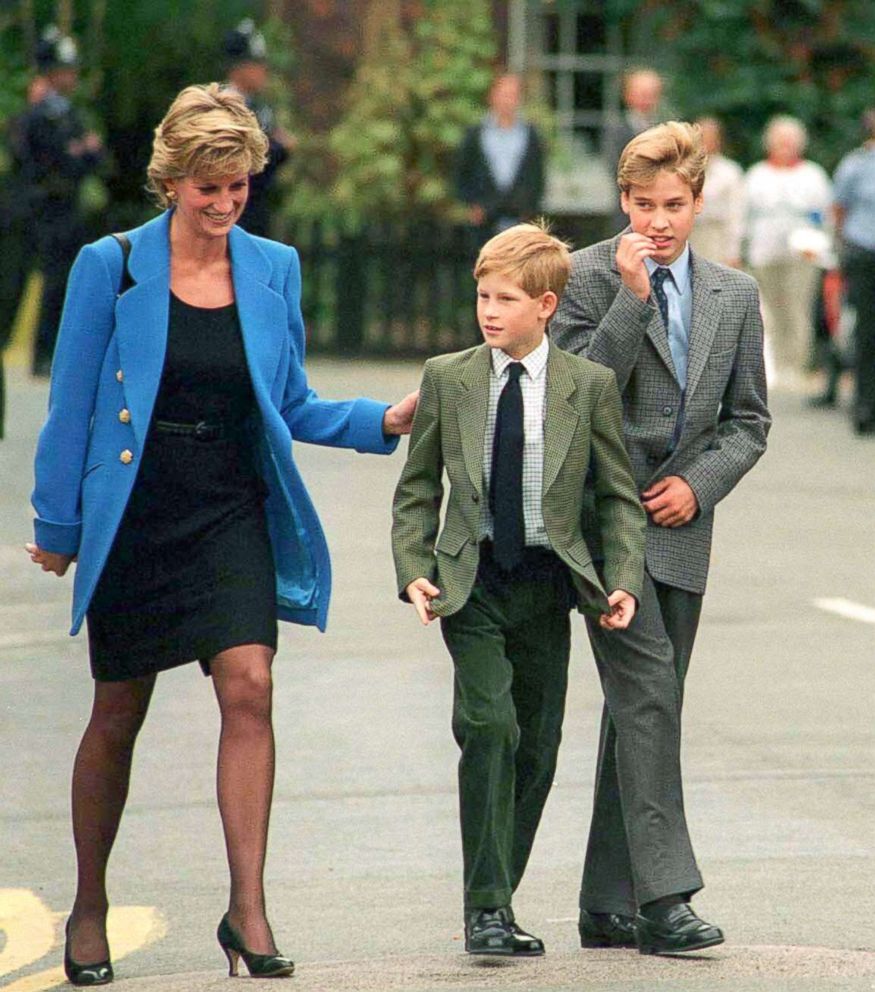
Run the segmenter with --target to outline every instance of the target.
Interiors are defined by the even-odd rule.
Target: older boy
[[[455,666],[453,731],[460,748],[459,783],[463,854],[466,951],[473,954],[542,955],[544,943],[516,926],[510,900],[521,879],[554,774],[566,693],[571,605],[592,614],[603,630],[625,629],[634,614],[642,577],[644,520],[623,446],[619,398],[613,372],[561,352],[544,335],[568,275],[570,260],[566,246],[535,225],[520,224],[487,241],[476,263],[478,321],[486,344],[426,362],[407,460],[394,497],[393,545],[399,594],[413,603],[424,625],[440,615],[443,636]],[[580,527],[585,495],[591,497],[604,549],[603,579],[596,572]],[[438,538],[444,469],[450,482],[445,525]]]
[[[617,168],[621,203],[632,227],[613,239],[574,253],[569,289],[552,324],[558,345],[614,369],[622,395],[626,444],[648,519],[645,581],[635,625],[606,638],[598,625],[588,624],[592,648],[602,672],[624,667],[677,672],[673,686],[661,682],[679,707],[700,613],[709,562],[714,507],[761,457],[771,421],[767,408],[759,298],[752,278],[691,253],[687,242],[701,206],[706,158],[698,129],[686,123],[670,122],[645,131],[626,145]],[[582,946],[638,946],[642,953],[669,953],[699,949],[722,942],[723,932],[696,917],[688,902],[702,884],[689,841],[674,757],[668,766],[658,807],[642,804],[636,728],[625,729],[609,696],[603,718],[594,809],[580,895],[580,934]],[[674,755],[680,743],[674,736],[662,750]],[[646,690],[640,683],[629,682],[632,696]]]

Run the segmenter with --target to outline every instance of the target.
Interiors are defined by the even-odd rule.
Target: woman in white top
[[[794,117],[776,116],[768,122],[763,139],[768,158],[750,167],[745,180],[747,262],[759,284],[763,303],[767,345],[775,380],[790,385],[802,382],[808,366],[812,342],[812,310],[819,271],[810,252],[804,252],[802,232],[806,229],[821,229],[826,221],[832,197],[829,177],[818,164],[802,158],[808,136],[803,124]]]
[[[741,260],[741,246],[745,216],[744,187],[744,172],[740,165],[722,154],[722,128],[718,120],[707,116],[699,120],[708,161],[703,192],[704,203],[690,238],[690,244],[696,252],[713,261],[738,268]]]

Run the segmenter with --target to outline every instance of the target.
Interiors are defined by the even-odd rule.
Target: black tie
[[[657,267],[651,276],[651,280],[652,290],[657,302],[665,328],[668,330],[668,299],[665,291],[664,284],[667,279],[671,277],[671,271],[666,267]]]
[[[508,380],[499,397],[492,452],[490,507],[493,517],[493,531],[494,557],[499,566],[509,571],[521,561],[525,540],[522,489],[524,434],[523,399],[519,379],[524,367],[519,361],[508,365]]]

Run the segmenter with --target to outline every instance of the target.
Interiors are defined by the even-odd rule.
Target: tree
[[[875,44],[875,25],[870,0],[692,0],[682,5],[663,0],[649,0],[642,16],[636,17],[632,48],[644,51],[646,46],[667,53],[665,65],[671,79],[671,95],[680,113],[687,118],[713,113],[725,122],[731,149],[747,164],[762,156],[761,135],[767,119],[775,113],[789,113],[802,119],[809,128],[809,156],[831,169],[844,152],[859,142],[859,116],[872,103],[871,68]],[[655,36],[663,45],[652,45]]]
[[[336,206],[357,217],[452,216],[455,201],[448,184],[452,157],[466,127],[480,118],[497,51],[489,0],[428,0],[419,5],[418,17],[405,18],[399,14],[380,17],[378,32],[371,24],[368,36],[373,39],[365,51],[350,90],[346,112],[329,137],[329,146],[336,163],[337,179],[331,195]]]

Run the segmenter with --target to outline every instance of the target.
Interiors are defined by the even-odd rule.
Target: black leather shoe
[[[525,932],[516,924],[511,908],[508,906],[495,909],[480,909],[470,911],[467,915],[465,929],[465,949],[469,954],[480,955],[525,956],[539,956],[544,954],[544,944],[540,939]]]
[[[268,954],[255,953],[246,948],[239,935],[231,926],[226,912],[217,928],[217,939],[228,960],[229,966],[229,977],[237,977],[239,958],[242,957],[251,978],[271,978],[291,976],[294,972],[294,962],[278,953]]]
[[[720,929],[700,919],[686,902],[680,902],[670,906],[654,908],[645,915],[639,912],[635,920],[637,944],[641,954],[672,954],[699,950],[723,943],[725,938]]]
[[[611,913],[591,913],[581,909],[578,927],[582,948],[628,948],[637,946],[634,917]]]
[[[70,939],[69,932],[70,922],[68,918],[65,930],[64,960],[63,964],[66,977],[71,984],[77,986],[92,986],[108,984],[114,980],[113,968],[110,959],[90,964],[82,964],[73,960],[70,953]]]

